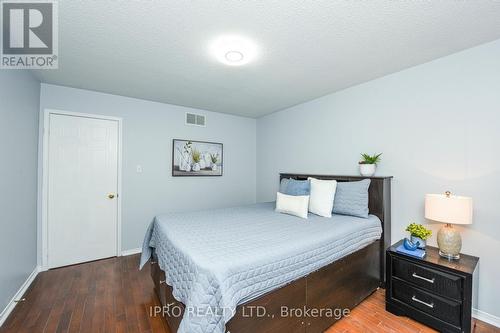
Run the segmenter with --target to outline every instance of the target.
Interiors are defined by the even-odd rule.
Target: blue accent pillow
[[[310,191],[310,184],[309,180],[305,180],[301,181],[293,179],[289,179],[287,184],[286,185],[285,192],[281,192],[288,195],[297,196],[309,195]]]
[[[368,204],[368,191],[371,181],[370,179],[364,179],[364,180],[353,182],[338,182],[335,195],[333,209],[333,214],[338,214],[347,215],[365,218],[368,218],[369,213]]]
[[[279,192],[285,194],[286,194],[286,192],[287,186],[290,180],[289,178],[283,178],[280,183]]]

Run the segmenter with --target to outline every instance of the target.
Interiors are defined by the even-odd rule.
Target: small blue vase
[[[404,244],[404,248],[410,251],[415,251],[418,247],[419,246],[415,243],[414,243],[407,238],[405,238],[404,241],[403,246]]]

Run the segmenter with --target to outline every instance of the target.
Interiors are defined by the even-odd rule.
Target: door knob
[[[115,196],[115,194],[110,193],[109,195],[108,193],[108,198],[111,199],[113,199]]]

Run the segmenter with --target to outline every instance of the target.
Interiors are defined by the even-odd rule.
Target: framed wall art
[[[193,176],[222,176],[223,172],[223,144],[219,143],[189,140],[174,139],[173,142],[172,167],[172,176],[176,177]]]

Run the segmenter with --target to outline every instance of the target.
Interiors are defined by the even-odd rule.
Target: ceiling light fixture
[[[250,40],[241,36],[233,35],[226,36],[222,36],[218,38],[211,43],[210,50],[211,54],[221,63],[231,66],[240,66],[248,63],[254,60],[257,56],[257,46]]]
[[[243,60],[244,59],[244,55],[241,52],[237,51],[228,51],[225,55],[226,60],[232,62],[239,62]]]

